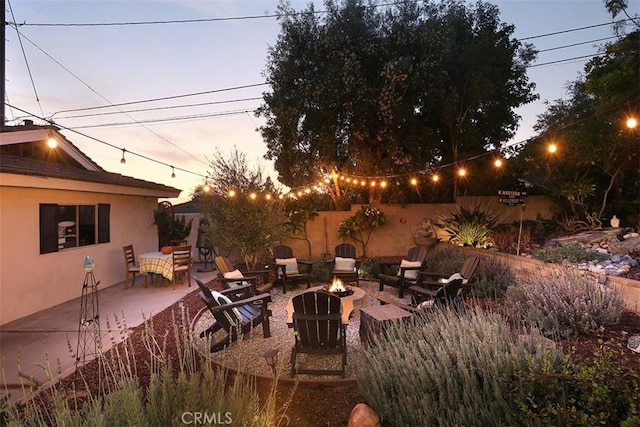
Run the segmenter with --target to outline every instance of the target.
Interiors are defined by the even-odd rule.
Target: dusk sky
[[[260,105],[262,92],[268,91],[263,74],[268,47],[275,44],[280,28],[275,17],[259,17],[276,13],[277,0],[213,0],[187,1],[12,0],[5,2],[7,21],[19,23],[20,39],[12,25],[6,27],[6,102],[26,112],[6,106],[5,113],[9,125],[20,124],[26,118],[42,124],[42,116],[69,130],[61,131],[66,137],[106,170],[171,186],[183,190],[176,202],[187,201],[196,185],[203,183],[211,156],[218,147],[224,154],[236,147],[254,164],[260,165],[276,179],[270,163],[263,159],[266,147],[257,129],[264,121],[253,116],[253,110]],[[613,29],[607,24],[612,22],[602,0],[512,0],[490,2],[499,6],[502,21],[516,25],[515,38],[524,39],[542,51],[527,73],[541,99],[516,111],[523,117],[513,142],[525,140],[534,135],[532,128],[537,115],[545,111],[545,102],[566,97],[566,83],[576,79],[589,58],[563,60],[597,54],[602,43],[613,41]],[[243,17],[247,18],[203,22],[113,26],[33,25],[44,24],[151,22]],[[629,15],[640,13],[640,1],[630,1]],[[291,0],[294,9],[303,10],[310,1]],[[83,109],[121,103],[133,103],[115,108]],[[122,148],[126,149],[127,168],[121,169]],[[175,98],[137,104],[132,102],[169,97]],[[315,1],[316,10],[323,10],[322,1]],[[134,152],[164,164],[137,157]],[[176,179],[171,178],[171,167],[175,167]],[[594,28],[570,31],[590,25]]]

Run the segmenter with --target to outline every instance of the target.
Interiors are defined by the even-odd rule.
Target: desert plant
[[[358,270],[358,275],[360,279],[370,279],[377,278],[380,273],[380,268],[379,259],[375,258],[366,258],[361,261],[360,267]]]
[[[596,332],[600,327],[609,324],[615,324],[620,318],[624,309],[624,301],[621,295],[615,290],[607,287],[573,269],[560,268],[548,273],[531,274],[520,279],[517,285],[507,290],[505,309],[509,316],[517,322],[523,322],[537,326],[545,335],[567,337]]]
[[[341,222],[338,229],[338,233],[341,238],[349,238],[360,243],[362,248],[362,257],[366,257],[366,249],[372,234],[376,229],[383,226],[386,222],[386,215],[380,209],[370,206],[361,206],[363,207],[352,215]]]
[[[547,263],[560,263],[567,262],[575,264],[579,262],[595,260],[599,261],[609,259],[608,255],[590,249],[578,243],[571,243],[566,245],[553,247],[549,246],[541,249],[534,252],[533,257]]]
[[[453,243],[463,246],[485,247],[492,244],[492,233],[496,228],[498,224],[498,220],[495,215],[482,211],[478,204],[471,210],[467,209],[462,206],[459,207],[459,211],[440,218],[440,223],[435,225],[445,230],[450,236],[449,240]]]
[[[503,380],[514,370],[525,369],[537,372],[557,372],[563,359],[560,351],[546,348],[541,335],[533,333],[525,339],[514,337],[500,316],[473,310],[460,315],[445,309],[436,311],[432,316],[416,316],[412,322],[392,324],[364,353],[362,367],[359,371],[361,392],[387,425],[402,426],[433,425],[519,425],[517,408],[504,392],[510,385]]]

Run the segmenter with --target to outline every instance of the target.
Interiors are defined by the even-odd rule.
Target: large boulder
[[[367,404],[363,403],[358,403],[351,412],[348,422],[348,427],[380,427],[380,420],[378,416]]]

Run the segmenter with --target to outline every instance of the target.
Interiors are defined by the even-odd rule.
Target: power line
[[[84,85],[90,90],[98,96],[107,102],[112,106],[114,105],[104,96],[98,92],[76,75],[54,58],[41,48],[34,42],[27,37],[23,35],[22,36],[45,55],[70,74]],[[206,167],[206,163],[199,159],[194,156],[165,137],[159,134],[151,129],[140,123],[140,127],[141,126],[154,135],[178,149],[192,158],[197,161],[203,163]],[[136,119],[132,117],[125,112],[121,110],[120,111],[131,119],[135,121]],[[15,29],[19,36],[21,33],[17,27]],[[115,107],[115,108],[119,109],[119,107]]]
[[[131,113],[166,110],[182,108],[197,107],[242,102],[260,100],[264,98],[260,97],[253,97],[251,98],[245,98],[221,101],[215,101],[202,103],[186,104],[171,106],[147,108],[124,111],[127,113]],[[69,116],[58,117],[57,119],[70,119],[90,117],[104,116],[118,114],[122,113],[119,111],[112,112],[108,112],[88,114],[81,114]],[[102,108],[100,107],[94,107],[88,109],[98,108]]]
[[[236,90],[250,88],[267,85],[267,82],[258,83],[231,87],[227,88],[196,92],[192,93],[147,99],[106,105],[82,108],[74,109],[61,110],[54,112],[52,116],[61,113],[80,111],[86,111],[90,110],[123,106],[144,103],[161,101],[203,95],[223,92]]]
[[[157,160],[142,154],[127,150],[123,147],[119,147],[115,145],[95,137],[86,134],[69,127],[55,123],[56,127],[72,132],[76,134],[118,150],[119,151],[125,151],[127,153],[158,164],[177,170],[204,178],[208,176],[200,173],[174,166],[163,161]],[[24,113],[28,115],[39,119],[45,122],[49,121],[43,117],[41,117],[28,111],[12,105],[8,105],[8,106]]]

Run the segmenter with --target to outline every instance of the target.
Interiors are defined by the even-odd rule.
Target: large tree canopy
[[[635,201],[635,206],[629,206],[628,210],[637,212],[637,196],[640,192],[638,168],[638,157],[639,142],[637,130],[628,129],[625,124],[627,117],[637,116],[640,111],[638,84],[640,80],[640,31],[635,31],[604,47],[603,54],[595,57],[585,65],[586,77],[578,79],[569,86],[569,100],[557,100],[550,104],[546,112],[539,116],[536,129],[540,134],[539,138],[526,146],[520,154],[521,165],[524,171],[533,177],[533,181],[568,203],[574,219],[585,223],[590,227],[597,227],[604,214],[624,214],[626,209],[624,201]],[[558,145],[558,153],[552,156],[546,153],[543,146],[551,141]]]
[[[317,13],[311,4],[303,13],[296,13],[286,2],[279,5],[281,31],[275,46],[270,47],[265,76],[272,90],[264,94],[264,102],[257,114],[267,119],[261,131],[268,147],[267,158],[273,160],[281,182],[291,187],[322,181],[337,206],[355,190],[342,187],[334,172],[371,177],[394,176],[455,165],[468,158],[499,147],[513,136],[519,120],[514,109],[536,98],[526,75],[526,67],[535,55],[531,46],[523,45],[512,37],[514,27],[501,22],[496,6],[480,2],[472,7],[460,1],[430,2],[401,1],[376,5],[358,0],[325,0],[325,13]],[[454,167],[447,167],[442,172],[452,172]],[[380,197],[372,192],[371,202]]]

